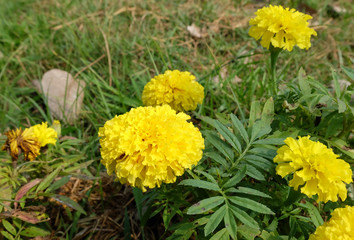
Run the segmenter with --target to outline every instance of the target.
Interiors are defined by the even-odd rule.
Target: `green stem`
[[[270,59],[271,63],[270,67],[271,79],[270,90],[272,95],[274,96],[277,94],[278,88],[278,81],[276,75],[276,64],[279,54],[280,53],[282,49],[280,48],[274,48],[271,44],[269,49],[270,51]]]

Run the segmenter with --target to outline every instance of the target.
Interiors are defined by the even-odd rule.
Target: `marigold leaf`
[[[308,202],[304,203],[306,204],[299,203],[299,205],[307,209],[308,212],[313,223],[316,227],[323,225],[324,222],[321,216],[319,211],[318,210],[312,203]]]
[[[56,169],[51,173],[45,177],[43,181],[39,184],[36,190],[36,193],[38,193],[38,192],[47,188],[57,176],[61,170],[61,168],[58,168]]]
[[[204,154],[205,156],[210,158],[221,165],[225,168],[227,169],[229,168],[229,164],[228,163],[225,159],[226,158],[224,158],[217,153],[215,152],[205,152]]]
[[[20,235],[28,237],[33,237],[42,236],[42,237],[50,235],[50,231],[49,231],[46,229],[41,228],[37,226],[30,226],[28,227],[27,227],[23,230],[20,233]]]
[[[351,80],[354,80],[354,69],[342,66],[341,69],[342,67],[342,69]]]
[[[252,143],[255,144],[261,144],[278,145],[282,145],[286,144],[284,142],[285,138],[267,138],[265,139],[256,140],[256,141]]]
[[[227,143],[226,143],[219,138],[219,137],[215,135],[216,134],[211,132],[207,132],[205,133],[206,137],[207,142],[208,141],[217,149],[226,157],[231,160],[233,160],[234,156],[234,153]]]
[[[13,235],[16,235],[16,230],[7,220],[3,219],[2,218],[2,223],[5,229]]]
[[[226,205],[225,205],[221,207],[216,211],[212,214],[204,229],[205,236],[207,236],[215,230],[220,223],[224,217],[226,210]]]
[[[245,165],[241,170],[240,170],[230,179],[223,185],[223,188],[226,188],[233,187],[238,183],[245,177],[247,168]]]
[[[240,143],[236,136],[226,127],[218,121],[217,120],[213,120],[215,121],[215,126],[217,130],[225,139],[238,153],[240,153],[242,152],[242,148]]]
[[[248,164],[249,165],[245,165],[247,166],[246,175],[247,175],[257,180],[261,181],[265,181],[265,179],[262,173],[253,166]]]
[[[237,224],[234,215],[233,215],[231,210],[228,208],[225,213],[224,219],[224,223],[227,230],[232,239],[237,239]]]
[[[210,240],[228,240],[230,239],[229,236],[228,232],[226,228],[224,228],[222,229],[216,233],[213,237],[210,238]]]
[[[215,191],[219,191],[220,189],[218,185],[217,184],[202,180],[196,179],[187,179],[180,182],[179,185],[191,186],[205,189]]]
[[[221,196],[216,196],[210,198],[204,199],[197,203],[193,205],[188,209],[187,214],[191,215],[204,213],[204,212],[208,211],[213,208],[218,206],[224,202],[224,198]]]
[[[12,235],[5,231],[1,231],[2,236],[3,236],[10,240],[14,240],[15,239]]]
[[[231,116],[231,120],[233,125],[239,132],[242,137],[246,143],[247,144],[249,143],[249,139],[248,134],[246,130],[240,120],[233,114],[229,115]]]
[[[237,191],[232,191],[236,193],[240,193],[247,194],[257,196],[268,198],[272,198],[272,197],[262,192],[255,189],[250,188],[246,187],[237,187],[239,188],[235,190]]]
[[[274,214],[274,212],[266,206],[253,200],[246,198],[235,196],[232,196],[228,197],[228,199],[235,204],[240,206],[251,210],[257,212],[265,214]]]
[[[263,109],[262,113],[261,120],[265,125],[270,125],[274,118],[274,102],[272,97],[270,97],[266,102]]]
[[[230,206],[229,205],[230,209],[236,218],[246,225],[250,227],[255,229],[259,229],[258,223],[244,211],[240,209],[235,206]]]

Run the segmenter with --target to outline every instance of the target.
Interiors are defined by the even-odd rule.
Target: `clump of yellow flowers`
[[[6,132],[7,139],[5,143],[2,147],[2,150],[7,150],[10,154],[13,160],[17,160],[20,154],[23,153],[25,158],[23,159],[33,161],[40,153],[40,148],[45,146],[48,144],[55,144],[58,136],[56,131],[53,128],[49,127],[47,122],[42,122],[42,124],[38,124],[31,127],[23,130],[20,128]]]
[[[181,72],[177,70],[172,71],[168,70],[164,73],[154,77],[151,81],[146,84],[143,91],[142,98],[143,102],[145,106],[158,106],[162,105],[167,104],[175,110],[180,112],[184,111],[195,110],[197,106],[197,104],[201,104],[204,98],[204,87],[195,80],[195,76],[188,72]]]
[[[302,49],[308,49],[312,46],[310,40],[312,35],[316,36],[317,34],[314,30],[308,27],[309,23],[307,21],[312,18],[311,16],[297,11],[294,9],[284,8],[281,6],[275,6],[269,5],[268,7],[264,7],[256,12],[256,17],[250,20],[250,25],[252,25],[249,31],[249,35],[257,40],[261,39],[261,45],[269,50],[270,45],[276,48],[285,49],[291,52],[295,45]]]
[[[188,169],[197,164],[202,157],[204,146],[204,140],[198,128],[194,127],[193,124],[186,121],[191,118],[184,113],[178,113],[167,105],[153,107],[140,107],[132,109],[123,115],[117,116],[107,122],[99,129],[99,133],[101,149],[102,163],[106,166],[108,174],[115,172],[117,177],[121,183],[127,183],[146,192],[146,187],[153,188],[156,186],[160,186],[162,182],[168,183],[172,183],[176,181],[176,176],[182,175],[186,169]]]
[[[310,235],[309,240],[346,240],[350,240],[354,239],[354,206],[347,206],[344,208],[338,208],[333,211],[331,215],[332,216],[330,220],[326,222],[321,226],[317,228],[314,234]]]
[[[318,196],[318,201],[322,201],[324,202],[331,201],[336,202],[338,199],[337,194],[344,201],[347,197],[346,183],[352,183],[352,172],[350,168],[350,165],[343,160],[338,159],[338,155],[334,154],[332,149],[328,149],[325,145],[319,142],[310,141],[310,136],[306,137],[299,137],[298,141],[290,137],[283,141],[287,144],[278,149],[277,155],[274,159],[274,163],[279,163],[276,169],[277,174],[283,177],[293,173],[293,178],[288,184],[296,190],[301,186],[301,192],[310,197],[317,194]]]

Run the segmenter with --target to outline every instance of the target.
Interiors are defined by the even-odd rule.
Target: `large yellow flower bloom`
[[[311,47],[310,39],[312,35],[316,36],[317,34],[314,29],[309,28],[307,20],[311,19],[311,16],[297,11],[294,9],[284,8],[281,6],[274,6],[270,5],[269,7],[264,7],[255,13],[257,16],[249,21],[252,26],[249,31],[249,35],[257,40],[261,38],[261,45],[266,48],[269,49],[271,43],[276,48],[282,48],[291,51],[295,45],[302,49],[307,49]]]
[[[344,208],[338,208],[333,211],[331,219],[322,225],[317,228],[314,234],[310,235],[309,240],[354,240],[354,206],[347,206]]]
[[[34,137],[35,137],[38,142],[39,142],[41,147],[43,147],[47,145],[48,144],[55,144],[57,139],[57,133],[53,128],[49,128],[47,122],[42,122],[42,124],[38,124],[31,127],[29,129],[30,134]]]
[[[3,146],[2,145],[2,150],[8,150],[11,156],[16,161],[21,152],[25,153],[24,154],[24,159],[32,161],[40,154],[40,148],[48,144],[55,144],[57,137],[57,132],[52,128],[48,128],[47,122],[40,124],[38,124],[24,130],[20,128],[15,130],[11,130],[5,133],[7,140]]]
[[[160,186],[162,182],[171,183],[176,181],[176,176],[182,175],[185,169],[190,168],[198,163],[202,156],[202,149],[204,149],[204,140],[199,130],[191,123],[186,121],[191,118],[183,113],[177,113],[167,105],[154,107],[139,107],[131,110],[127,113],[113,118],[105,123],[104,127],[101,127],[98,134],[100,138],[102,162],[106,167],[109,175],[114,171],[121,183],[128,183],[133,186],[140,187],[143,191],[147,191],[145,187],[153,188],[156,186]]]
[[[19,128],[15,130],[10,130],[4,134],[8,137],[5,143],[2,147],[1,149],[3,150],[7,150],[10,154],[13,160],[17,160],[19,155],[23,152],[25,161],[26,160],[33,160],[40,154],[39,149],[40,151],[40,145],[38,141],[34,137],[30,135],[28,130],[27,127],[24,131],[20,128]]]
[[[278,149],[274,162],[279,163],[276,168],[276,172],[283,177],[289,174],[294,173],[289,185],[297,190],[301,186],[301,192],[310,197],[317,194],[318,196],[318,201],[322,201],[326,202],[330,200],[334,202],[338,200],[337,194],[342,200],[346,200],[347,194],[346,183],[352,182],[352,172],[350,168],[350,165],[343,160],[338,159],[338,155],[334,154],[332,149],[328,149],[325,145],[319,142],[310,141],[310,136],[305,137],[301,137],[297,140],[289,137],[284,141],[287,145],[283,146]]]
[[[177,70],[169,71],[154,77],[150,82],[145,85],[144,90],[142,95],[142,99],[145,106],[157,106],[167,104],[171,106],[174,110],[179,111],[184,111],[195,110],[198,103],[201,104],[204,98],[204,89],[202,85],[195,81],[195,77],[188,72],[181,72]]]

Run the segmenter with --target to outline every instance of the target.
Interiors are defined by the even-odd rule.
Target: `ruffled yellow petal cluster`
[[[2,150],[8,150],[11,156],[15,160],[17,160],[19,155],[23,152],[25,160],[29,160],[31,161],[35,159],[40,153],[40,148],[48,144],[56,144],[57,134],[55,130],[47,127],[47,122],[39,124],[23,130],[20,128],[15,130],[11,130],[5,133],[7,139],[5,143],[2,147]]]
[[[274,159],[274,163],[279,163],[276,169],[277,174],[283,177],[289,174],[293,173],[293,178],[288,184],[296,190],[301,186],[301,192],[310,197],[317,194],[318,196],[318,201],[328,202],[329,200],[334,202],[338,200],[337,194],[342,200],[346,200],[347,194],[346,183],[352,182],[352,172],[350,168],[350,165],[343,160],[338,159],[338,155],[334,154],[332,149],[328,149],[325,145],[319,142],[310,141],[310,136],[305,137],[301,137],[297,140],[289,137],[284,142],[287,144],[278,149],[277,155]]]
[[[42,124],[38,124],[33,126],[29,128],[29,134],[35,138],[39,143],[42,148],[48,144],[55,144],[57,139],[57,133],[53,128],[49,128],[47,122],[42,122]]]
[[[156,186],[160,186],[162,182],[171,183],[176,181],[176,176],[182,175],[186,169],[196,165],[202,156],[202,149],[204,149],[204,140],[198,128],[194,127],[193,124],[186,121],[191,118],[184,113],[177,113],[167,105],[154,107],[139,107],[131,110],[123,115],[117,116],[106,122],[104,126],[99,129],[99,133],[101,149],[102,163],[106,166],[108,174],[115,172],[121,183],[127,183],[146,191],[146,187],[153,188]]]
[[[145,106],[158,106],[166,104],[170,105],[173,109],[180,112],[184,111],[195,110],[197,106],[197,104],[201,104],[204,98],[204,87],[195,80],[195,76],[188,72],[181,72],[177,70],[172,71],[168,70],[163,74],[156,76],[149,82],[145,85],[144,90],[142,95],[142,99]]]
[[[311,35],[317,36],[317,33],[312,29],[308,27],[308,20],[313,18],[311,16],[297,11],[294,9],[284,8],[281,6],[274,6],[270,5],[269,7],[264,7],[256,12],[256,17],[250,20],[250,25],[252,25],[249,31],[249,35],[257,40],[261,39],[261,45],[266,48],[269,49],[271,43],[273,47],[285,49],[291,52],[295,45],[302,49],[309,49],[311,46]]]
[[[338,208],[333,211],[331,219],[322,225],[317,228],[314,234],[310,235],[309,240],[354,240],[354,206],[347,206],[344,208]]]

